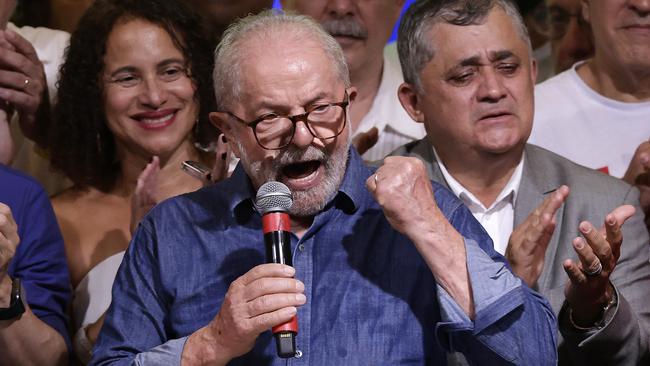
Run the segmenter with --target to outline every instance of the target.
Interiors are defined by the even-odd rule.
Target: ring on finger
[[[375,184],[379,183],[378,182],[378,174],[374,174],[374,176],[373,176]]]
[[[591,268],[595,267],[595,269],[591,270],[584,269],[582,270],[584,274],[588,277],[596,277],[600,275],[602,271],[603,267],[602,268],[602,264],[599,259],[594,267],[592,264]]]

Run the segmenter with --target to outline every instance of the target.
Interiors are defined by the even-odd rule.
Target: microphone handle
[[[263,215],[263,228],[267,263],[277,263],[292,266],[291,242],[290,237],[290,222],[288,214],[283,212],[273,212]],[[295,315],[289,322],[273,327],[272,332],[276,340],[277,353],[279,357],[284,358],[294,357],[296,353],[296,349],[295,338],[298,331],[298,323]]]

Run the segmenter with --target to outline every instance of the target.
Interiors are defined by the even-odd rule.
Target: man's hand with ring
[[[604,226],[598,231],[591,223],[584,221],[580,223],[579,228],[583,237],[576,238],[573,242],[574,249],[578,255],[579,261],[576,263],[571,260],[566,260],[563,265],[569,279],[565,288],[566,299],[572,311],[572,318],[578,325],[593,324],[602,314],[603,307],[612,299],[614,290],[609,280],[611,274],[614,270],[620,255],[620,249],[623,239],[621,228],[625,221],[633,215],[635,211],[634,207],[630,205],[624,205],[618,207],[606,216]]]
[[[37,55],[35,50],[29,42],[15,32],[9,30],[0,32],[0,73],[0,98],[14,106],[19,115],[21,128],[27,137],[34,139],[37,118],[41,103],[46,102],[48,109],[50,103],[47,99],[47,85],[43,66]]]

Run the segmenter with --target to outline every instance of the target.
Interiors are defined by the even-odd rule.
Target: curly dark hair
[[[175,0],[96,0],[82,17],[66,51],[65,63],[61,66],[58,87],[58,101],[53,110],[53,123],[50,129],[48,147],[53,168],[66,174],[79,188],[94,187],[103,191],[113,188],[121,171],[121,167],[116,154],[116,142],[107,124],[103,102],[103,84],[102,77],[107,40],[116,23],[125,19],[142,19],[162,27],[170,36],[187,61],[190,76],[197,89],[195,96],[199,104],[199,125],[193,139],[203,142],[213,140],[217,134],[208,121],[208,112],[215,110],[215,104],[211,73],[213,68],[212,45],[206,38],[202,18],[181,1]]]

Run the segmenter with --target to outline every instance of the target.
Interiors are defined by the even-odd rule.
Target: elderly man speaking
[[[490,238],[461,203],[450,192],[430,182],[422,163],[412,158],[391,158],[373,174],[350,145],[348,107],[358,93],[350,84],[344,56],[337,42],[309,18],[269,12],[243,19],[227,31],[217,49],[214,76],[219,111],[211,114],[212,121],[222,130],[241,161],[231,178],[210,187],[166,201],[154,208],[140,224],[116,278],[112,304],[95,350],[92,364],[273,365],[350,365],[443,364],[448,350],[460,351],[477,364],[552,365],[556,363],[555,319],[547,302],[512,275],[504,259],[491,248]],[[264,264],[262,220],[253,203],[257,190],[267,181],[282,181],[294,194],[289,214],[292,230],[289,236],[294,267],[278,264]],[[270,329],[298,315],[297,349],[290,362],[277,356]]]

